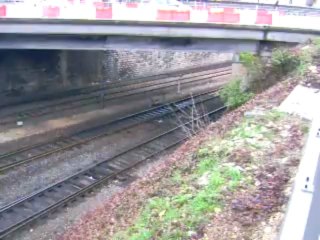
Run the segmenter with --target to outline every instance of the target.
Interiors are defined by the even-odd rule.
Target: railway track
[[[184,86],[197,83],[198,84],[209,79],[220,78],[231,74],[231,66],[226,66],[221,68],[212,70],[207,70],[191,73],[184,75],[169,77],[165,78],[135,81],[128,84],[123,82],[110,84],[102,87],[94,92],[84,96],[80,96],[37,107],[8,114],[1,117],[0,121],[0,125],[6,125],[15,123],[19,120],[25,121],[31,119],[54,113],[60,112],[72,109],[82,108],[88,106],[96,106],[96,108],[103,107],[107,101],[139,94],[150,91],[155,91],[180,85]]]
[[[192,121],[186,122],[177,127],[149,139],[108,159],[102,160],[98,163],[91,166],[86,169],[50,186],[43,189],[1,208],[0,211],[0,239],[4,238],[15,231],[39,218],[44,216],[60,207],[64,206],[76,198],[83,195],[88,191],[109,180],[111,180],[118,175],[126,172],[136,166],[181,143],[187,139],[186,134],[182,131],[183,127],[190,125],[194,121],[215,114],[219,114],[226,108],[223,106],[200,117]]]
[[[49,142],[26,146],[11,152],[0,155],[0,172],[6,171],[26,163],[32,161],[46,157],[50,155],[75,148],[94,140],[101,138],[137,124],[167,115],[179,111],[195,104],[197,104],[217,98],[216,92],[216,91],[201,94],[174,102],[156,107],[134,114],[124,117],[103,125],[82,131],[73,135],[65,137],[61,137]]]
[[[14,99],[7,101],[1,101],[0,108],[22,104],[28,103],[32,103],[40,101],[46,101],[64,98],[72,96],[85,95],[96,92],[104,88],[114,87],[122,85],[126,85],[126,83],[130,84],[134,82],[138,82],[154,80],[184,75],[196,72],[207,71],[205,70],[216,69],[231,66],[232,62],[230,61],[226,61],[220,63],[212,64],[195,68],[180,70],[172,72],[154,75],[143,77],[141,77],[123,82],[121,81],[110,83],[100,83],[96,85],[89,86],[77,88],[73,88],[66,90],[58,92],[57,91],[51,92],[46,92],[42,94],[38,95],[28,95],[19,98],[15,100]],[[4,96],[8,97],[12,91],[8,90],[0,92],[0,97]]]

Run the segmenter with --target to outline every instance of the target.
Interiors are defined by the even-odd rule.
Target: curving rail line
[[[80,146],[96,139],[101,138],[137,124],[167,115],[179,111],[188,107],[195,103],[197,104],[217,98],[216,94],[217,90],[204,93],[191,97],[186,98],[178,101],[156,107],[130,115],[96,127],[82,131],[73,135],[65,137],[61,137],[49,142],[31,145],[0,155],[0,172],[6,171],[23,164],[32,161],[60,152]]]
[[[103,86],[97,89],[92,93],[86,94],[88,95],[74,97],[45,105],[8,114],[1,116],[0,125],[6,125],[15,123],[18,120],[26,120],[50,114],[64,111],[77,108],[81,108],[92,105],[99,107],[103,106],[108,101],[152,91],[173,87],[178,85],[185,86],[192,84],[201,84],[202,81],[223,77],[231,74],[231,66],[225,66],[217,69],[205,69],[201,71],[193,72],[186,74],[181,74],[183,75],[156,79],[150,79],[137,81],[130,83],[115,83]]]
[[[66,204],[102,183],[112,179],[116,176],[127,171],[166,150],[173,147],[187,139],[187,137],[182,130],[183,127],[191,125],[193,121],[215,114],[219,114],[226,108],[223,106],[202,116],[197,119],[192,120],[152,138],[108,159],[102,160],[98,163],[91,166],[86,169],[50,186],[43,189],[10,204],[0,209],[0,239],[5,237],[24,226],[41,217]]]
[[[49,101],[57,99],[65,99],[69,97],[81,96],[90,94],[99,91],[103,88],[104,89],[114,88],[139,82],[144,82],[161,79],[172,77],[176,77],[198,72],[202,72],[208,70],[213,70],[228,67],[230,67],[232,63],[231,61],[225,61],[223,62],[217,63],[199,67],[180,70],[165,73],[142,77],[137,78],[123,81],[105,82],[90,86],[81,87],[77,88],[73,88],[62,91],[46,92],[35,95],[25,95],[24,97],[20,97],[15,100],[8,97],[11,91],[7,90],[0,92],[0,98],[3,94],[7,99],[9,98],[9,101],[0,101],[0,108],[13,107],[18,105],[22,105],[28,103],[32,103],[42,101]]]

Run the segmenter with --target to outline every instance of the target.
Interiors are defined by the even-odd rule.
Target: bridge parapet
[[[272,7],[268,6],[241,4],[230,4],[226,3],[218,4],[207,4],[203,3],[185,4],[179,3],[176,5],[162,5],[150,3],[136,3],[116,2],[107,4],[100,2],[81,2],[67,1],[63,4],[47,4],[49,3],[36,4],[20,3],[0,4],[0,18],[5,18],[10,19],[15,18],[22,19],[26,18],[41,19],[73,19],[77,20],[81,19],[94,21],[105,20],[130,21],[169,22],[205,23],[212,24],[225,24],[253,26],[268,26],[284,28],[320,30],[320,9],[300,8]]]

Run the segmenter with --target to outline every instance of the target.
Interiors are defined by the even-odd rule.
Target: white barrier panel
[[[208,18],[208,11],[207,9],[201,10],[193,9],[191,12],[190,21],[192,22],[203,23],[207,22]]]
[[[74,4],[76,5],[65,6],[60,8],[60,18],[65,19],[96,19],[96,9],[93,5],[79,4]]]
[[[255,10],[241,10],[240,24],[245,25],[250,25],[255,24],[257,13]]]
[[[15,3],[1,5],[1,18],[35,18],[76,19],[104,20],[147,21],[187,22],[217,24],[221,23],[226,24],[253,25],[267,25],[288,28],[295,28],[320,30],[320,11],[319,16],[315,15],[308,16],[298,15],[289,15],[283,12],[277,10],[255,9],[240,9],[242,8],[206,6],[205,4],[192,6],[181,4],[177,6],[168,6],[155,4],[139,3],[121,3],[119,2],[107,5],[102,2],[74,1],[74,3],[66,1],[61,4],[58,2],[52,2],[56,5],[44,5],[40,3],[35,4]],[[306,14],[297,11],[296,14]]]
[[[133,4],[129,5],[125,3],[121,4],[113,4],[112,7],[112,19],[116,20],[147,21],[155,21],[156,19],[157,8],[153,6],[142,4]]]
[[[312,29],[319,30],[320,28],[320,17],[304,16],[285,15],[277,14],[273,14],[273,22],[272,26],[282,27],[291,28],[308,29]]]
[[[297,17],[298,17],[299,21],[301,21],[299,17],[300,16],[283,15],[284,16],[274,14],[273,17],[273,26],[283,27],[286,26],[291,27],[293,22],[294,22]]]
[[[6,17],[9,18],[41,18],[43,17],[43,13],[42,8],[37,5],[25,4],[10,4],[6,5]]]

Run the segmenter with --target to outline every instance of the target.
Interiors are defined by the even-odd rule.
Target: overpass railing
[[[8,3],[0,3],[0,18],[13,18],[54,19],[75,19],[98,20],[144,21],[153,22],[177,22],[196,23],[219,24],[271,26],[283,28],[295,28],[316,30],[320,30],[320,9],[308,8],[250,4],[232,3],[225,2],[219,3],[193,2],[184,3],[173,0],[166,0],[155,2],[146,0],[141,2],[135,2],[113,1],[105,2],[78,0],[68,0],[64,1],[45,1],[32,3],[32,1]]]

